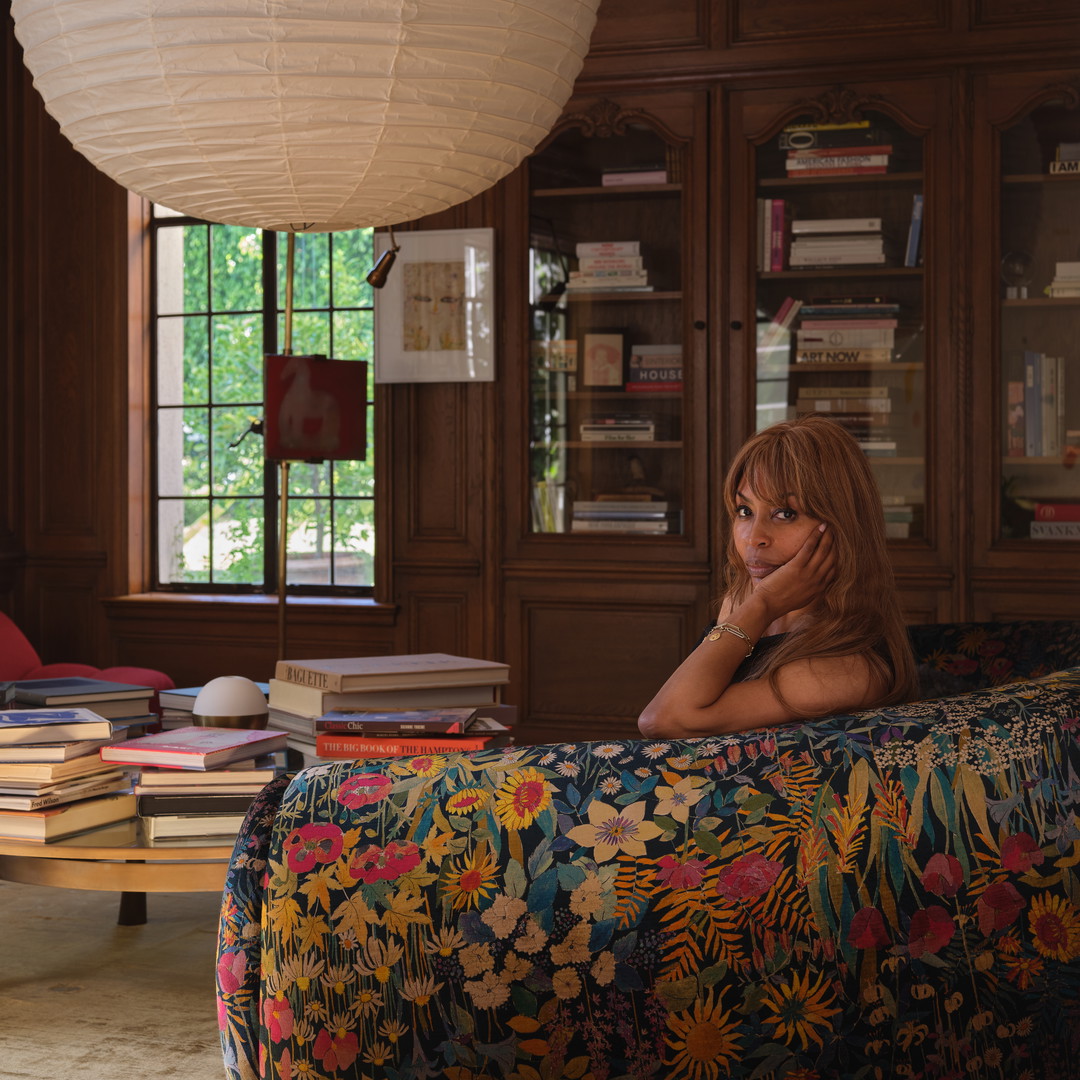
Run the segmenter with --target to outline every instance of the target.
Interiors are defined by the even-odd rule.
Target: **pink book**
[[[771,208],[772,214],[772,222],[770,256],[770,271],[780,271],[784,270],[785,254],[785,199],[773,199]]]
[[[261,756],[285,748],[287,735],[280,731],[191,726],[148,735],[103,747],[99,751],[102,760],[120,764],[161,766],[185,769],[206,770],[239,760]]]
[[[801,320],[800,329],[848,329],[893,328],[898,327],[898,320],[894,318],[888,318],[820,319],[810,318]]]

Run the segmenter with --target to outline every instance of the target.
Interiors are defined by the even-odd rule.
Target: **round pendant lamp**
[[[12,0],[15,31],[47,109],[77,150],[120,185],[175,211],[216,222],[288,231],[324,231],[390,225],[434,213],[473,197],[514,169],[556,123],[584,59],[600,0]]]

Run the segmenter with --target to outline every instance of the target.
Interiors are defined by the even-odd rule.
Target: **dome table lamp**
[[[195,700],[192,717],[194,725],[231,728],[262,729],[267,726],[268,712],[267,698],[254,681],[242,676],[220,676],[209,681],[200,691]]]

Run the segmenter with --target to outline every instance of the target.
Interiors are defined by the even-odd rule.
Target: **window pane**
[[[330,496],[330,467],[328,463],[295,462],[291,466],[289,476],[289,485],[290,499],[314,496]]]
[[[251,408],[225,407],[212,409],[213,439],[213,491],[215,495],[245,495],[262,497],[264,484],[263,440],[252,432],[242,438],[255,417]]]
[[[293,342],[292,352],[301,355],[310,354],[331,355],[330,332],[330,318],[328,312],[294,312],[293,323]],[[279,319],[279,341],[284,343],[285,337],[284,314]]]
[[[370,583],[374,576],[374,554],[375,546],[374,505],[372,500],[337,500],[335,507],[334,584],[341,586],[354,586]]]
[[[213,504],[214,524],[213,532],[212,571],[215,583],[262,585],[265,546],[264,505],[262,499],[215,499]]]
[[[209,357],[207,345],[208,320],[203,316],[175,316],[159,319],[157,326],[157,401],[159,405],[174,405],[207,401],[209,396]]]
[[[331,536],[330,499],[309,499],[290,500],[286,575],[288,585],[329,585],[331,578]]]
[[[157,313],[163,315],[206,310],[208,306],[207,270],[206,261],[207,228],[203,226],[184,226],[158,229],[155,300]]]
[[[334,304],[338,307],[371,307],[373,303],[372,287],[365,280],[374,263],[372,231],[366,229],[332,234]]]
[[[262,307],[262,245],[260,231],[249,227],[216,225],[211,229],[212,259],[212,309],[217,312],[260,311]]]
[[[330,290],[329,233],[296,234],[293,297],[294,309],[328,307],[330,303]],[[287,236],[282,234],[278,246],[278,307],[284,310],[286,294],[285,288],[287,265]]]
[[[163,499],[158,503],[158,577],[162,584],[207,583],[209,578],[208,545],[205,524],[209,510],[208,503],[200,500],[185,500]]]
[[[216,404],[235,402],[260,403],[263,395],[263,351],[261,315],[224,315],[213,318],[213,397]]]
[[[357,496],[374,497],[374,473],[373,464],[370,453],[367,461],[339,461],[333,463],[335,494],[339,496]]]
[[[374,337],[373,312],[369,310],[363,311],[338,311],[333,314],[333,356],[338,359],[363,360],[372,363]]]
[[[209,495],[209,415],[206,409],[159,409],[157,421],[158,492],[160,496]]]

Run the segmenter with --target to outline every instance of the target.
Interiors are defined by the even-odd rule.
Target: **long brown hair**
[[[776,692],[778,668],[798,659],[852,655],[864,656],[885,686],[875,705],[900,703],[915,697],[917,684],[913,656],[900,608],[886,543],[881,496],[868,461],[853,437],[837,422],[817,413],[771,426],[750,438],[740,450],[727,473],[723,494],[729,522],[734,521],[738,491],[748,485],[759,498],[782,507],[792,495],[800,511],[828,523],[836,559],[836,575],[808,621],[792,630],[750,675],[768,678]],[[736,605],[750,593],[752,583],[729,526],[725,597]]]

